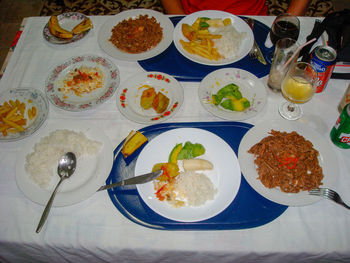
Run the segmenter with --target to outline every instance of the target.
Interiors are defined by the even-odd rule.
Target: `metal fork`
[[[255,42],[252,48],[249,52],[250,59],[257,59],[258,57],[257,53],[258,51],[256,47]],[[254,24],[254,20],[252,19],[247,18],[243,20],[245,20],[245,21],[251,28],[253,31]]]
[[[251,60],[254,60],[258,58],[257,52],[258,52],[256,47],[254,44],[253,48],[249,51],[249,56]]]
[[[326,199],[332,200],[333,201],[343,206],[348,209],[350,209],[350,207],[344,203],[338,193],[328,188],[318,188],[316,189],[311,189],[309,192],[310,195],[320,196]]]
[[[249,53],[249,56],[251,60],[255,60],[256,59],[263,64],[266,65],[267,63],[257,43],[254,38],[253,46]],[[245,21],[249,26],[253,31],[254,25],[254,19],[248,18],[245,19]]]

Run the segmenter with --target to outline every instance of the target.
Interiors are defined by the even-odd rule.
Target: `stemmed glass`
[[[272,42],[274,46],[278,40],[281,39],[285,38],[289,38],[293,39],[297,41],[299,35],[300,29],[300,23],[299,19],[295,16],[290,14],[283,14],[278,16],[277,16],[273,23],[273,24],[270,31],[270,36],[271,42]]]
[[[287,13],[288,14],[282,14],[276,17],[272,25],[269,33],[271,42],[275,46],[278,40],[285,38],[288,38],[293,39],[296,41],[298,40],[300,29],[300,23],[299,18],[295,16]],[[271,51],[266,57],[269,62],[272,62],[273,55],[273,51]]]
[[[314,94],[317,82],[317,73],[313,67],[309,64],[304,62],[297,62],[293,64],[287,73],[283,81],[281,88],[282,93],[287,102],[283,103],[279,108],[280,115],[286,119],[290,120],[294,120],[299,119],[302,115],[302,108],[297,104],[303,104],[310,100]]]

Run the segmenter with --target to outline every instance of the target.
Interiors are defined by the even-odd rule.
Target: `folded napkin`
[[[308,41],[314,38],[318,39],[326,31],[328,35],[328,45],[334,48],[337,52],[337,63],[350,63],[350,9],[345,9],[345,10],[329,14],[322,22],[316,20],[314,27],[311,33],[307,38],[307,42]],[[309,57],[310,57],[311,45],[308,45],[301,50],[300,55],[302,57],[302,61],[308,61]],[[348,74],[344,74],[343,78],[348,78]],[[341,75],[336,77],[342,78]]]

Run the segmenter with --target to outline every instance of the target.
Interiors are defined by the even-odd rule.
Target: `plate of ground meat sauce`
[[[253,189],[266,198],[277,203],[290,206],[302,206],[314,203],[322,198],[314,196],[309,195],[308,191],[314,188],[323,187],[332,187],[336,180],[338,172],[338,164],[331,144],[321,135],[304,124],[281,120],[273,120],[258,124],[252,128],[246,133],[241,142],[239,148],[239,160],[243,176],[244,176]]]
[[[122,12],[108,19],[99,31],[98,42],[102,50],[112,57],[122,60],[131,61],[135,61],[147,59],[156,56],[168,48],[172,41],[174,27],[170,19],[161,13],[156,11],[145,9],[134,9]]]

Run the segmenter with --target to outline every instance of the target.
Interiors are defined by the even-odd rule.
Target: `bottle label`
[[[334,126],[337,130],[338,129],[340,125],[341,121],[341,116],[339,116]]]
[[[342,133],[341,133],[339,137],[339,139],[340,143],[344,143],[349,145],[350,147],[350,134]]]

